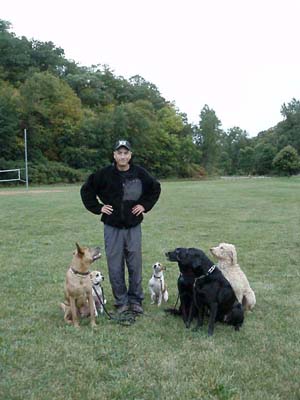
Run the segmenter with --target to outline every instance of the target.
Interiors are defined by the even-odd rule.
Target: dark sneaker
[[[135,304],[131,304],[130,307],[131,311],[138,314],[143,314],[144,311],[143,310],[142,306],[139,304],[133,303]]]
[[[128,311],[129,309],[129,307],[126,303],[125,305],[118,306],[117,309],[117,313],[120,314],[121,314]]]

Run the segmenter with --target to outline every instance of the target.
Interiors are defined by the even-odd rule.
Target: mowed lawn
[[[110,311],[114,307],[109,283],[103,243],[103,227],[98,217],[84,210],[79,194],[79,186],[50,186],[39,188],[0,188],[0,278],[1,296],[0,319],[0,398],[4,400],[69,400],[124,399],[133,400],[182,399],[250,399],[300,399],[300,266],[300,176],[292,178],[232,179],[162,182],[162,195],[156,207],[146,216],[143,223],[144,301],[145,315],[128,327],[109,321],[104,314],[97,319],[97,327],[92,331],[88,320],[83,320],[79,331],[65,324],[58,304],[63,300],[63,286],[65,273],[70,263],[76,240],[83,245],[100,245],[103,251],[103,258],[93,265],[105,275],[104,287]],[[217,324],[213,337],[207,337],[207,320],[200,332],[185,329],[181,318],[165,314],[163,308],[174,306],[177,298],[177,278],[179,273],[177,265],[166,261],[165,252],[176,247],[199,247],[209,254],[209,248],[223,241],[236,244],[238,260],[256,294],[257,304],[253,312],[246,314],[244,325],[238,333],[227,325]],[[169,303],[159,308],[150,304],[148,282],[152,272],[151,266],[157,260],[168,266],[165,275],[170,297]]]

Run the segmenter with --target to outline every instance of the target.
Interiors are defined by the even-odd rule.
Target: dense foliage
[[[132,142],[135,160],[158,177],[200,177],[209,174],[290,174],[299,172],[300,134],[300,102],[294,99],[288,104],[282,106],[283,121],[254,138],[249,138],[247,132],[238,127],[233,127],[226,132],[221,129],[221,123],[213,109],[206,104],[200,112],[198,126],[189,123],[186,115],[178,110],[175,105],[162,97],[157,87],[140,76],[134,76],[128,80],[115,74],[108,66],[98,65],[87,68],[65,58],[63,49],[57,47],[51,42],[43,42],[16,37],[9,22],[0,19],[0,169],[24,167],[24,146],[23,129],[28,131],[28,148],[29,174],[31,182],[46,183],[81,180],[89,172],[112,161],[112,146],[116,139],[125,138]]]

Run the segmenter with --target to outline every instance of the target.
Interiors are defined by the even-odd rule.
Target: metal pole
[[[28,189],[28,173],[27,156],[27,131],[28,130],[24,129],[24,137],[25,153],[25,173],[26,185],[26,189]]]

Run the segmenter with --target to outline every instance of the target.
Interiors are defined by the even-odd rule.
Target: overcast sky
[[[157,86],[163,97],[174,102],[179,110],[186,113],[190,122],[198,124],[200,111],[205,104],[214,109],[225,130],[237,125],[252,136],[277,124],[282,118],[280,112],[282,104],[290,102],[293,97],[300,100],[300,53],[299,49],[300,27],[300,0],[294,0],[87,0],[83,1],[69,0],[6,0],[1,2],[0,18],[12,22],[12,30],[16,35],[43,41],[52,41],[56,46],[64,49],[66,57],[82,65],[107,64],[115,73],[127,79],[134,75],[139,75]]]

